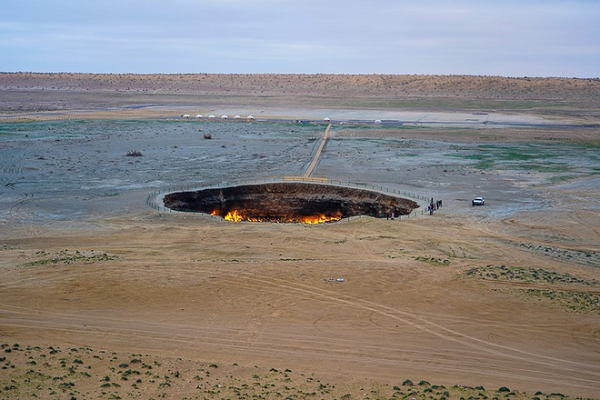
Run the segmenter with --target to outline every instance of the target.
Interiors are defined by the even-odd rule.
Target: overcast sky
[[[471,75],[600,77],[600,0],[330,0],[108,0],[96,1],[74,0],[0,0],[0,71],[131,73],[289,73],[467,74]]]

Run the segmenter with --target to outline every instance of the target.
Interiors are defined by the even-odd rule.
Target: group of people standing
[[[442,207],[442,200],[434,200],[434,198],[431,198],[430,202],[427,208],[427,211],[428,209],[430,215],[433,214],[433,211],[438,209]],[[396,216],[395,212],[390,212],[386,213],[386,219],[391,220],[389,219],[393,220],[397,217]]]
[[[429,205],[428,208],[430,215],[433,214],[433,211],[438,209],[442,207],[442,200],[433,201],[435,200],[432,197]]]

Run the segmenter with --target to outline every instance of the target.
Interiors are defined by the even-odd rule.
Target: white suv
[[[484,205],[485,201],[486,200],[482,197],[477,197],[472,200],[472,206],[479,206]]]

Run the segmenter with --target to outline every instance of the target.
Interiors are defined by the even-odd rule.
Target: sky
[[[600,78],[600,0],[234,0],[108,0],[96,1],[72,0],[0,0],[0,71],[111,73],[290,73],[492,75],[518,77],[563,77]]]

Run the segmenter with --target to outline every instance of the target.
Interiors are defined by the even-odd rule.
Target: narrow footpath
[[[306,178],[312,175],[313,171],[317,164],[321,155],[323,149],[328,139],[329,133],[331,126],[329,123],[322,137],[318,148],[311,162],[302,177]]]

